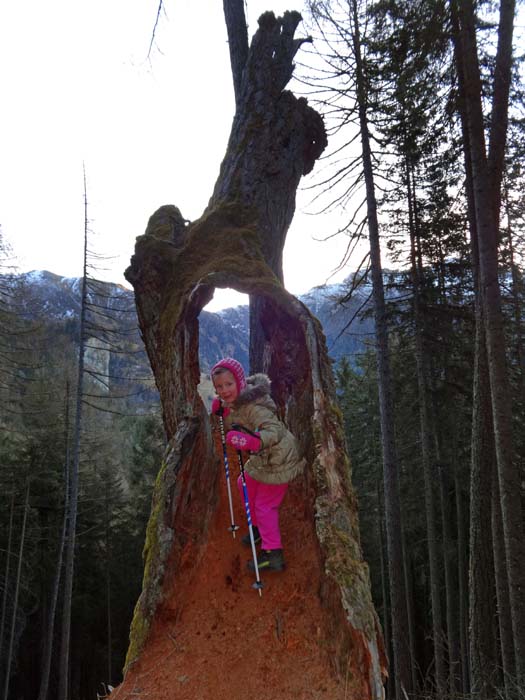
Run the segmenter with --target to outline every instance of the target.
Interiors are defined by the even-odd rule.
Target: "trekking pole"
[[[233,538],[235,538],[235,533],[239,526],[235,524],[231,488],[229,464],[227,453],[227,447],[225,438],[225,434],[223,418],[223,408],[221,407],[219,415],[219,422],[223,452],[224,463],[226,479],[228,498],[229,503],[231,526],[228,528],[232,533]]]
[[[260,578],[257,557],[256,547],[253,532],[253,528],[250,509],[247,486],[245,477],[244,462],[241,449],[237,449],[237,453],[239,462],[241,480],[243,492],[246,515],[248,524],[249,534],[255,571],[256,578],[256,582],[252,584],[252,587],[258,590],[260,598],[262,596],[262,589],[264,585]],[[239,430],[247,432],[251,432],[238,425],[234,425],[231,427],[235,430]]]

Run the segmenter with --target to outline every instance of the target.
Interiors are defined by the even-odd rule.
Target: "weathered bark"
[[[125,276],[133,284],[141,330],[160,395],[169,448],[156,485],[147,536],[144,583],[133,621],[127,668],[138,658],[148,638],[153,620],[161,614],[163,602],[192,571],[206,546],[207,530],[217,502],[218,469],[206,411],[197,391],[200,375],[198,359],[198,315],[216,288],[229,286],[258,298],[265,348],[264,367],[272,380],[272,393],[281,413],[299,440],[308,465],[302,484],[306,513],[318,555],[311,565],[319,570],[321,581],[319,596],[326,613],[326,628],[334,648],[333,661],[336,671],[365,683],[366,697],[381,698],[383,665],[382,642],[370,595],[368,571],[360,552],[355,498],[352,491],[341,416],[336,407],[335,389],[322,329],[304,305],[287,293],[274,270],[280,264],[286,231],[293,215],[296,189],[301,175],[309,171],[326,143],[322,121],[306,102],[283,90],[292,72],[292,59],[300,43],[292,37],[301,16],[288,12],[281,20],[266,12],[260,19],[244,69],[239,101],[226,154],[212,198],[201,218],[187,226],[177,207],[163,206],[151,216],[145,235],[137,239],[135,253]]]
[[[525,546],[519,472],[513,453],[511,396],[507,372],[505,339],[498,272],[499,207],[500,200],[501,170],[505,145],[512,52],[512,39],[515,4],[512,0],[502,0],[500,7],[500,20],[494,82],[489,155],[486,151],[481,96],[481,83],[476,44],[474,8],[470,0],[459,3],[460,31],[464,76],[464,92],[472,168],[475,212],[479,244],[479,261],[483,318],[487,350],[493,420],[508,575],[518,682],[525,680]]]
[[[237,106],[241,105],[243,72],[247,62],[249,46],[247,29],[244,8],[244,0],[223,0],[223,8],[228,36],[230,59],[234,88],[235,97]]]
[[[294,39],[294,33],[301,19],[298,12],[288,12],[278,22],[272,13],[266,13],[259,18],[260,31],[253,37],[252,50],[248,52],[243,0],[223,0],[230,47],[230,54],[237,108],[226,155],[208,210],[231,196],[238,188],[244,192],[243,203],[257,207],[263,257],[279,280],[283,282],[282,255],[286,235],[295,211],[296,190],[302,175],[310,172],[316,159],[327,145],[323,123],[317,112],[310,108],[304,98],[298,100],[284,88],[292,76],[294,57],[300,46],[310,38]],[[265,341],[260,318],[263,311],[260,300],[250,295],[250,367],[252,372],[263,370]]]

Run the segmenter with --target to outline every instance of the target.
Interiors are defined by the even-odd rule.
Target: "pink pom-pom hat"
[[[223,368],[231,372],[235,379],[239,393],[246,388],[246,382],[244,370],[241,364],[236,360],[232,358],[223,358],[211,368],[210,374],[212,378],[215,371],[219,368]]]

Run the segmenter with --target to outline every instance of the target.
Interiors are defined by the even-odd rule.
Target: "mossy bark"
[[[371,599],[367,564],[363,561],[359,541],[357,507],[351,484],[341,416],[337,407],[332,372],[321,327],[305,306],[285,290],[275,265],[281,258],[285,235],[293,213],[295,193],[301,174],[310,169],[323,148],[309,129],[314,122],[316,135],[323,123],[312,109],[283,89],[291,73],[297,13],[288,13],[281,20],[268,13],[260,19],[244,75],[246,101],[240,100],[224,162],[209,206],[200,219],[187,225],[176,206],[163,206],[151,216],[145,235],[137,239],[135,253],[125,276],[134,286],[140,326],[162,401],[164,423],[169,445],[166,463],[157,481],[145,552],[146,566],[142,593],[135,609],[127,667],[139,657],[153,623],[181,579],[199,560],[205,548],[207,528],[217,501],[218,464],[206,411],[197,391],[200,376],[198,357],[198,315],[217,287],[231,287],[258,299],[264,366],[272,381],[272,392],[283,418],[298,437],[308,464],[303,480],[305,510],[317,547],[315,566],[319,567],[322,583],[319,594],[326,611],[326,622],[334,648],[332,657],[337,673],[366,680],[370,698],[381,698],[385,662],[381,635]],[[256,52],[260,50],[271,60],[290,61],[288,73],[281,66],[272,79],[258,74]],[[262,163],[271,143],[273,156]],[[281,141],[286,131],[290,140]]]

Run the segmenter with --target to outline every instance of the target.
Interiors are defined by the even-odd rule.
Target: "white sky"
[[[0,223],[23,271],[43,268],[64,276],[81,275],[83,224],[83,190],[82,161],[86,164],[92,248],[99,254],[117,256],[103,263],[108,269],[97,276],[126,285],[122,274],[132,255],[135,237],[143,233],[150,215],[162,204],[175,203],[187,219],[197,219],[207,204],[224,154],[234,109],[230,64],[221,0],[165,0],[166,15],[161,15],[150,60],[146,57],[159,0],[8,0],[0,4],[0,95],[2,100],[0,138]],[[284,259],[286,287],[296,295],[325,282],[343,255],[345,243],[343,236],[324,243],[313,240],[331,234],[335,224],[323,216],[306,216],[309,193],[299,193],[298,208],[288,236]],[[302,0],[248,0],[249,35],[255,33],[257,17],[266,10],[302,9]],[[238,298],[218,292],[209,309],[238,303]],[[337,282],[349,273],[349,269],[330,279]]]

